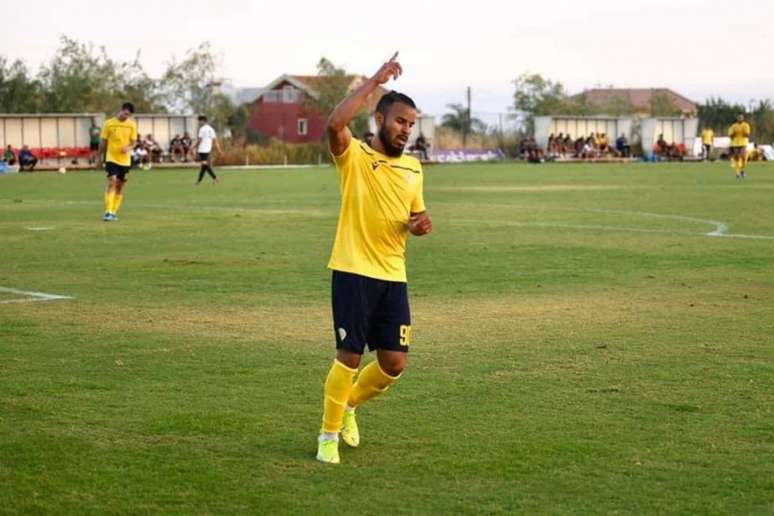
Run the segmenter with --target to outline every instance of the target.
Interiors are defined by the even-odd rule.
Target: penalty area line
[[[25,298],[18,299],[0,300],[0,304],[19,303],[31,302],[48,301],[71,299],[75,297],[62,295],[22,290],[4,287],[0,287],[0,292],[25,296]]]

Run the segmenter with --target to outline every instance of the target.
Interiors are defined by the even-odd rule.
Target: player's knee
[[[407,357],[405,353],[391,353],[389,354],[383,354],[378,357],[380,368],[388,375],[395,377],[399,376],[405,369],[407,365]]]
[[[336,359],[343,364],[348,367],[354,369],[358,369],[362,358],[362,355],[356,353],[345,349],[338,349],[337,352]]]

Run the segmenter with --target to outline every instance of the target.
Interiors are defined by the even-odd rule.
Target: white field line
[[[667,219],[705,224],[715,226],[714,230],[705,234],[705,236],[731,236],[727,234],[729,228],[725,223],[718,221],[706,219],[702,219],[680,215],[659,214],[655,213],[634,211],[614,210],[586,209],[585,211],[600,213],[634,215],[653,218]],[[763,239],[773,238],[764,236]]]
[[[46,227],[28,227],[27,229],[31,231],[46,231],[56,229],[52,226],[48,226]]]
[[[60,295],[29,291],[26,291],[4,287],[0,287],[0,292],[22,295],[27,297],[20,299],[0,300],[0,304],[17,303],[47,301],[70,299],[74,299],[73,297]]]
[[[633,215],[655,218],[668,219],[709,225],[715,227],[712,231],[704,233],[677,230],[641,228],[593,224],[575,224],[528,222],[521,222],[498,220],[464,219],[453,219],[453,221],[468,223],[479,223],[521,227],[539,227],[587,230],[614,231],[666,234],[676,234],[700,236],[766,240],[774,240],[774,236],[738,234],[728,233],[728,226],[723,222],[680,215],[674,215],[618,210],[577,209],[567,211],[584,211],[602,213]]]

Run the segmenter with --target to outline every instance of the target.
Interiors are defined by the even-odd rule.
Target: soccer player
[[[90,147],[89,164],[97,162],[97,156],[101,139],[101,131],[100,127],[96,123],[95,118],[91,118],[91,125],[89,128],[89,135]]]
[[[210,155],[213,145],[220,154],[222,152],[214,130],[209,124],[206,116],[201,115],[197,118],[199,127],[197,140],[195,144],[198,154],[198,160],[200,164],[200,171],[196,185],[200,184],[206,171],[211,177],[214,184],[220,182],[212,169]]]
[[[747,147],[751,130],[749,123],[745,122],[743,114],[738,114],[736,123],[730,126],[728,133],[731,139],[731,154],[730,158],[732,166],[735,170],[737,180],[743,180],[745,177],[745,170],[747,163]]]
[[[340,463],[338,444],[339,434],[350,447],[359,445],[359,433],[354,410],[373,397],[385,392],[402,375],[411,339],[411,325],[405,271],[405,249],[408,232],[418,236],[430,233],[433,225],[423,202],[423,171],[418,159],[403,154],[417,116],[416,105],[407,95],[392,91],[382,96],[377,105],[375,115],[377,131],[370,146],[352,136],[348,124],[360,110],[369,96],[382,84],[399,77],[403,73],[396,54],[373,75],[338,104],[327,120],[327,132],[340,183],[341,205],[336,235],[328,267],[332,270],[332,307],[337,353],[324,385],[324,406],[321,432],[318,439],[317,460],[326,463]],[[377,352],[377,358],[358,372],[365,346]]]
[[[105,156],[105,169],[107,176],[107,184],[104,198],[105,210],[102,220],[108,222],[118,220],[117,213],[122,203],[124,188],[131,165],[131,154],[137,135],[137,126],[132,117],[134,113],[134,105],[130,102],[124,102],[116,117],[107,120],[102,128],[100,145],[98,149],[96,167],[101,169],[103,156]]]
[[[701,134],[702,144],[703,148],[702,157],[705,161],[710,159],[713,143],[714,137],[714,133],[713,129],[709,127],[705,127]]]

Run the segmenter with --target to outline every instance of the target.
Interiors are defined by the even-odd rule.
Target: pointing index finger
[[[392,57],[390,58],[389,62],[393,62],[396,61],[397,57],[398,57],[399,51],[396,51]]]

